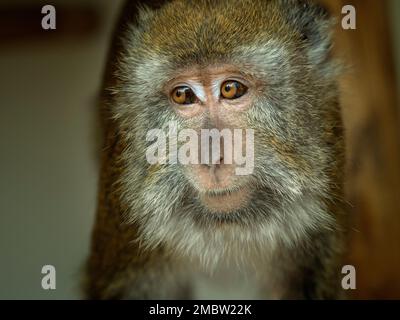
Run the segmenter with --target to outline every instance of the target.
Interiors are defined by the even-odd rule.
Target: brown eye
[[[196,102],[197,98],[193,91],[188,87],[184,86],[182,86],[174,89],[171,95],[173,101],[178,104],[185,105],[192,104]]]
[[[228,99],[236,99],[242,96],[246,93],[248,88],[239,82],[237,81],[230,80],[223,83],[221,87],[221,94],[223,98]]]

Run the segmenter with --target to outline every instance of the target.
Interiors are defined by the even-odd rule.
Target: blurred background
[[[88,252],[91,229],[95,212],[100,140],[96,104],[113,27],[123,0],[59,0],[51,2],[35,0],[0,0],[0,299],[80,299],[79,286],[80,273]],[[350,3],[357,9],[357,30],[344,30],[338,27],[335,37],[335,53],[351,67],[341,80],[343,111],[348,149],[347,181],[346,188],[354,224],[351,234],[351,244],[346,263],[355,265],[357,273],[357,289],[352,292],[354,298],[400,298],[400,137],[399,130],[400,22],[400,0],[325,0],[331,11],[341,19],[341,8]],[[41,28],[41,7],[50,3],[57,9],[57,29],[46,31]],[[46,291],[41,288],[42,268],[46,264],[54,265],[57,272],[57,289]]]

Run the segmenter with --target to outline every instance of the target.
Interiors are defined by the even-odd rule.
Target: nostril
[[[212,165],[218,165],[222,163],[223,161],[223,156],[217,155],[212,155],[211,164]]]
[[[209,168],[213,167],[217,167],[222,164],[224,163],[224,157],[222,156],[218,156],[214,158],[211,157],[211,158],[208,163],[207,161],[200,164],[203,166]]]

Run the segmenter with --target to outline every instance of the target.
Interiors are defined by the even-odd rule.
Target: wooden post
[[[348,262],[356,267],[357,275],[357,289],[352,293],[355,298],[400,298],[400,154],[398,104],[396,90],[396,79],[388,17],[387,1],[365,0],[324,0],[332,13],[339,19],[335,37],[335,55],[341,58],[350,67],[341,80],[342,102],[348,152],[348,177],[346,187],[349,201],[352,206],[351,213],[354,218],[354,228],[351,232],[352,239]],[[357,18],[357,30],[342,30],[341,25],[342,16],[341,11],[344,5],[352,5],[356,8]]]

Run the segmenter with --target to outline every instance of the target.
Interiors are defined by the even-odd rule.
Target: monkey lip
[[[245,186],[236,188],[228,189],[214,189],[205,191],[200,193],[200,199],[203,204],[210,210],[214,212],[218,212],[225,213],[233,211],[238,209],[246,205],[249,199],[250,193],[249,189]]]

